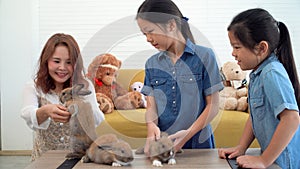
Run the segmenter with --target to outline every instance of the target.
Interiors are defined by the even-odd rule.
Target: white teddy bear
[[[134,82],[130,87],[132,91],[137,91],[141,93],[142,98],[142,103],[141,107],[142,107],[146,108],[147,106],[146,96],[143,94],[142,95],[141,91],[144,85],[142,82]]]

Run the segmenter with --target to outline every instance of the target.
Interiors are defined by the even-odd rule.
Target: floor
[[[30,156],[0,156],[0,169],[23,169],[30,164]]]

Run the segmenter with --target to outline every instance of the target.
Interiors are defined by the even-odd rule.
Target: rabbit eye
[[[121,150],[121,153],[124,154],[126,152],[123,150]]]

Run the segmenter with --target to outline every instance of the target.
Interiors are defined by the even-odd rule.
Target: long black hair
[[[194,38],[191,32],[188,22],[188,18],[184,17],[179,9],[176,5],[175,3],[170,0],[145,0],[138,9],[136,17],[136,19],[139,18],[149,21],[153,23],[164,24],[168,23],[171,19],[174,19],[178,28],[179,28],[185,40],[189,39],[194,43],[195,43]]]
[[[263,9],[259,8],[253,8],[255,9],[250,9],[243,12],[234,17],[227,29],[228,31],[232,31],[235,37],[247,48],[254,51],[254,47],[262,41],[266,41],[269,46],[269,53],[274,52],[278,58],[278,60],[282,63],[288,74],[294,89],[298,107],[300,106],[300,88],[298,76],[293,54],[291,42],[289,33],[288,29],[284,23],[276,21],[270,14],[269,12]]]

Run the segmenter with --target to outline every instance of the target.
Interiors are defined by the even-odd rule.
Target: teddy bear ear
[[[118,68],[120,68],[122,64],[122,63],[119,59],[118,61]]]

